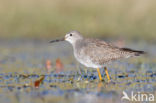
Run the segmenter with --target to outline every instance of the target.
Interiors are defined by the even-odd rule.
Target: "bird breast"
[[[91,60],[93,59],[87,54],[86,55],[86,50],[82,47],[78,49],[74,48],[74,55],[77,60],[82,64],[87,67],[96,68],[100,67],[98,68],[102,67]]]

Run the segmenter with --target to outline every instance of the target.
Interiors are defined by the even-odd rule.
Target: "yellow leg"
[[[108,73],[108,71],[106,67],[104,67],[105,72],[108,80],[109,83],[110,81],[110,77]]]
[[[100,69],[98,67],[97,70],[100,81],[102,81],[101,72],[100,74]]]

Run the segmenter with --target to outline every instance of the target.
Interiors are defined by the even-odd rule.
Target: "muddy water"
[[[131,94],[132,92],[136,94],[136,98],[138,101],[138,98],[141,94],[146,93],[148,98],[150,93],[156,96],[156,56],[154,52],[156,51],[156,46],[147,44],[141,43],[137,45],[133,44],[129,44],[130,47],[135,48],[143,49],[149,52],[149,55],[125,60],[118,61],[108,66],[109,73],[111,76],[111,82],[107,84],[107,80],[103,68],[101,70],[103,80],[104,81],[100,82],[96,70],[89,68],[84,67],[77,62],[73,56],[72,49],[71,45],[65,42],[61,43],[54,44],[50,44],[45,41],[16,41],[1,41],[0,44],[0,102],[11,103],[15,102],[24,103],[36,103],[34,102],[43,103],[41,102],[47,103],[58,102],[67,103],[71,102],[78,103],[102,103],[104,102],[111,103],[130,102],[127,100],[121,100],[124,90],[131,99]],[[63,69],[60,72],[56,72],[56,61],[58,57],[63,65]],[[44,75],[44,79],[37,89],[34,85],[35,81],[41,78]],[[46,66],[46,62],[48,59],[51,63],[51,67],[47,72]]]

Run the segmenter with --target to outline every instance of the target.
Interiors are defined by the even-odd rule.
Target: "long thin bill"
[[[60,42],[60,41],[64,41],[64,38],[60,39],[58,39],[50,41],[49,43]]]

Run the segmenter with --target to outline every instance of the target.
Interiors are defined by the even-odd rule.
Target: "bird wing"
[[[128,52],[126,52],[117,47],[116,47],[111,44],[107,43],[104,41],[96,39],[86,39],[85,42],[87,43],[85,43],[86,45],[82,48],[84,48],[83,51],[80,52],[85,52],[82,54],[84,54],[88,57],[90,57],[90,60],[95,63],[102,65],[106,63],[107,62],[118,59],[124,57],[128,56],[129,55]]]

